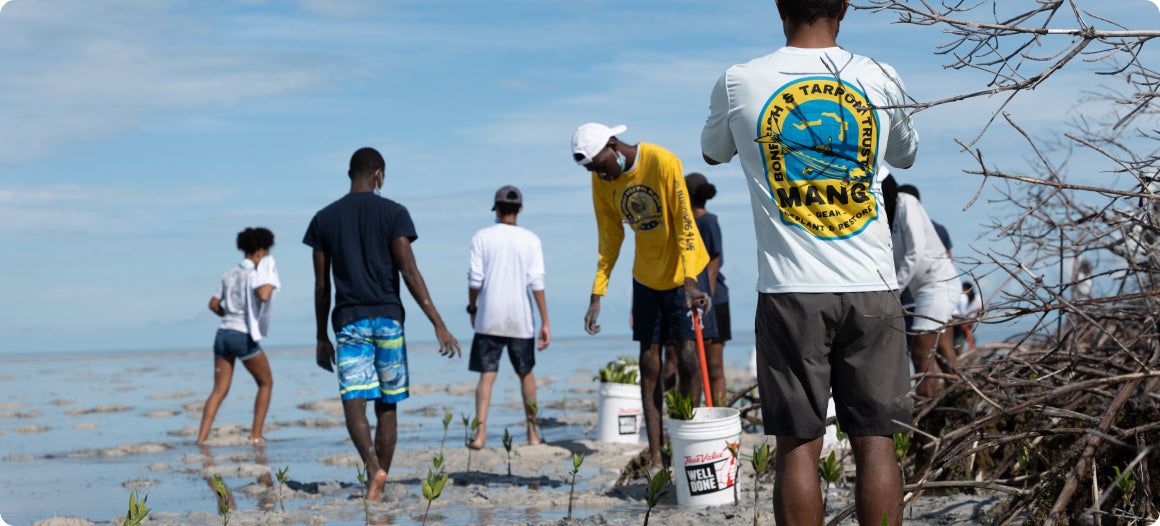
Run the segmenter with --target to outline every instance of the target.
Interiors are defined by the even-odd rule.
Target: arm
[[[598,334],[601,328],[596,322],[600,311],[600,299],[606,292],[610,274],[618,258],[624,235],[624,231],[619,214],[605,199],[600,197],[597,192],[601,186],[596,176],[592,176],[593,201],[598,231],[598,267],[588,308],[585,315],[585,330],[590,334]]]
[[[261,286],[254,290],[255,293],[258,297],[263,303],[270,301],[271,296],[274,288],[271,284],[267,284]]]
[[[901,168],[909,168],[915,163],[919,137],[912,120],[904,108],[889,109],[891,126],[889,133],[889,140],[885,154],[885,160],[893,166]],[[888,97],[887,105],[902,105],[908,103],[905,87],[894,69],[887,65],[882,64],[886,77]]]
[[[678,249],[684,274],[684,288],[686,303],[689,308],[702,307],[708,312],[711,304],[709,295],[696,287],[696,278],[707,265],[709,258],[695,222],[687,190],[682,173],[680,161],[675,159],[664,166],[669,172],[666,176],[670,182],[670,193],[672,200],[669,207],[671,224],[678,230],[679,242]]]
[[[474,330],[476,316],[476,311],[477,307],[476,302],[481,289],[469,287],[469,301],[467,310],[470,316],[471,324]]]
[[[439,342],[441,355],[452,357],[460,355],[460,347],[457,341],[446,328],[429,295],[427,288],[415,261],[409,237],[401,236],[391,239],[390,244],[391,254],[395,264],[399,269],[405,283],[412,296],[434,326],[437,338]]]
[[[225,312],[221,305],[221,299],[217,297],[212,297],[208,304],[208,308],[213,312],[219,316],[224,316]]]
[[[474,331],[476,316],[476,311],[477,307],[476,303],[482,287],[484,278],[483,251],[482,242],[478,233],[472,238],[469,251],[470,257],[468,277],[469,285],[469,300],[467,310],[470,316],[471,325]]]
[[[702,155],[705,162],[711,166],[730,161],[737,151],[729,125],[728,119],[730,104],[728,99],[726,74],[719,78],[711,93],[710,102],[710,114],[702,131],[701,140]]]
[[[333,372],[333,365],[335,361],[335,350],[327,335],[327,325],[331,304],[331,259],[326,253],[314,248],[312,258],[315,277],[314,300],[316,324],[316,364],[325,370]]]
[[[718,273],[719,275],[720,257],[716,256],[711,258],[709,263],[707,266],[707,278],[709,281],[710,295],[711,297],[715,296],[715,289]]]
[[[547,348],[551,340],[550,327],[547,310],[545,294],[544,290],[534,290],[533,296],[538,308],[542,322],[538,337],[538,342],[537,349],[540,350]]]

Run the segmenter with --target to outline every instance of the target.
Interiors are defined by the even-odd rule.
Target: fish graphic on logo
[[[813,77],[797,80],[782,87],[771,96],[763,110],[755,142],[760,149],[771,197],[780,210],[783,223],[796,226],[823,240],[843,239],[861,232],[878,214],[878,202],[870,190],[874,181],[880,132],[878,120],[867,97],[855,87],[831,77]]]

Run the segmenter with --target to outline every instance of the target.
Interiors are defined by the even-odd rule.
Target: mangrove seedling
[[[228,489],[217,474],[212,474],[213,485],[218,499],[218,509],[223,518],[223,526],[228,526],[230,509],[230,494]]]
[[[731,443],[727,439],[726,444],[727,448],[732,458],[733,465],[739,465],[739,450],[740,442]],[[738,486],[735,480],[733,485],[734,489],[735,506],[739,505]]]
[[[465,439],[464,445],[470,445],[471,441],[471,438],[469,434],[469,427],[470,421],[466,414],[462,414],[462,423],[464,427]]]
[[[509,478],[512,474],[511,467],[511,463],[512,437],[506,427],[504,430],[503,445],[506,451],[507,455],[507,462],[508,474]]]
[[[428,501],[422,524],[425,525],[432,502],[440,496],[450,475],[444,473],[441,480],[438,475],[429,469],[427,479],[422,484],[422,491],[424,498]]]
[[[571,521],[572,515],[575,480],[581,465],[584,459],[584,454],[573,453],[572,458],[572,462],[573,468],[571,472],[572,477],[569,498],[568,513],[567,518]]]
[[[477,416],[473,416],[470,425],[471,435],[473,436],[480,426],[480,423]],[[470,446],[470,442],[468,442],[467,472],[470,473],[471,469],[471,459],[472,449]]]
[[[1116,476],[1114,477],[1109,476],[1109,481],[1114,482],[1121,493],[1121,498],[1126,506],[1130,506],[1131,502],[1128,496],[1134,491],[1135,483],[1131,469],[1122,473],[1119,466],[1112,466]]]
[[[772,452],[767,442],[764,442],[760,447],[754,446],[751,461],[751,465],[755,471],[754,480],[755,510],[754,508],[754,526],[758,526],[759,514],[759,476],[768,469],[772,456]]]
[[[128,512],[121,526],[140,526],[141,522],[148,514],[150,510],[146,505],[148,494],[139,501],[136,500],[135,491],[131,491]]]
[[[368,488],[366,484],[367,478],[367,473],[368,469],[366,463],[357,465],[356,464],[357,476],[360,486],[362,489],[361,495],[364,506],[365,520],[367,525],[369,526],[370,522],[369,511],[368,492]]]
[[[436,470],[441,473],[443,471],[444,457],[442,452],[437,456],[433,458],[433,465]]]
[[[644,522],[644,526],[648,526],[651,511],[660,501],[663,496],[669,491],[664,488],[671,476],[672,472],[668,469],[664,469],[655,475],[651,475],[646,471],[645,475],[647,480],[646,497],[646,501],[648,505]]]
[[[1026,444],[1022,445],[1018,455],[1016,456],[1016,460],[1021,469],[1026,473],[1030,474],[1031,470],[1031,462],[1032,458],[1030,450]]]
[[[443,418],[442,423],[444,429],[444,433],[441,442],[440,451],[443,452],[444,448],[445,441],[448,433],[449,425],[453,417],[452,413],[446,412]]]
[[[283,488],[288,480],[287,476],[289,468],[287,465],[286,467],[280,468],[276,473],[276,477],[279,485],[278,488],[278,498],[281,510],[284,511]]]
[[[639,368],[637,360],[626,356],[610,362],[600,369],[597,374],[593,379],[603,383],[617,383],[634,385],[639,383],[638,378],[638,374]]]
[[[826,491],[823,495],[823,510],[825,509],[827,498],[828,500],[828,491],[831,485],[837,483],[842,475],[844,465],[844,461],[838,461],[834,451],[831,451],[827,458],[819,462],[819,474],[826,483]]]
[[[693,406],[692,397],[680,394],[675,389],[666,393],[666,403],[668,406],[668,413],[669,417],[675,420],[681,420],[685,421],[692,420],[693,416]]]
[[[910,438],[904,433],[897,433],[893,435],[894,452],[897,460],[901,463],[907,454],[910,448]]]

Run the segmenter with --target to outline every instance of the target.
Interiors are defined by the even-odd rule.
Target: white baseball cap
[[[576,163],[582,166],[592,162],[595,156],[605,148],[610,138],[620,133],[627,131],[627,126],[621,125],[610,128],[600,123],[587,123],[580,126],[575,132],[572,139],[572,149]]]

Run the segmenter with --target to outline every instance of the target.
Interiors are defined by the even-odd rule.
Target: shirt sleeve
[[[598,195],[600,188],[604,187],[593,173],[592,178],[593,203],[598,231],[598,263],[592,293],[601,296],[605,295],[611,272],[617,261],[624,236],[624,228],[621,223],[619,214],[606,199]]]
[[[303,244],[324,252],[326,252],[320,230],[318,218],[316,214],[310,222],[302,240]]]
[[[275,261],[272,255],[267,255],[260,260],[256,268],[253,280],[251,284],[252,288],[257,288],[266,285],[272,285],[274,289],[280,288],[280,281]]]
[[[418,238],[416,230],[409,212],[405,206],[398,205],[392,217],[390,228],[390,239],[405,237],[414,242]]]
[[[737,151],[736,145],[729,126],[729,117],[730,104],[728,99],[727,82],[728,71],[719,78],[713,89],[710,98],[710,111],[701,135],[701,146],[703,155],[715,161],[722,163],[730,161]]]
[[[908,118],[905,108],[894,108],[889,110],[891,125],[885,159],[891,165],[900,168],[909,168],[915,162],[919,138],[912,119]],[[902,81],[893,68],[885,64],[881,64],[886,76],[888,98],[887,105],[900,105],[907,104],[906,91]]]
[[[223,299],[224,291],[224,277],[221,281],[220,279],[214,293],[212,297],[219,300],[219,301]]]
[[[473,236],[470,245],[470,258],[468,275],[469,289],[478,290],[482,288],[484,278],[483,259],[483,244],[479,232]]]
[[[709,258],[694,219],[680,161],[674,157],[673,161],[664,165],[667,172],[665,176],[670,182],[670,191],[673,199],[670,210],[672,224],[678,231],[680,256],[685,278],[690,278],[695,280],[708,263]]]
[[[545,271],[543,258],[541,241],[538,236],[532,236],[531,261],[528,270],[527,282],[532,291],[542,291],[545,289],[544,282]]]

